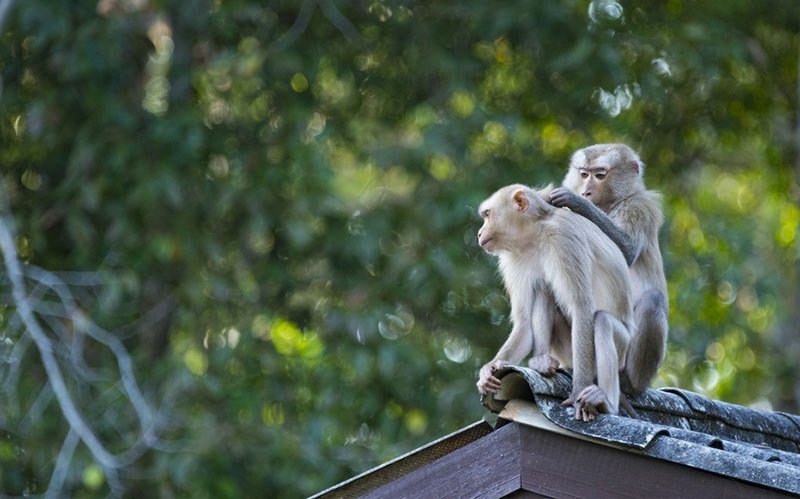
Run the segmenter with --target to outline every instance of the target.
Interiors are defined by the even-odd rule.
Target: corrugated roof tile
[[[640,416],[636,419],[623,416],[602,415],[590,423],[574,420],[574,409],[561,407],[561,403],[571,392],[571,379],[568,372],[560,371],[553,377],[547,379],[529,368],[512,366],[495,374],[503,380],[500,393],[483,399],[484,405],[494,412],[500,412],[508,399],[534,400],[541,412],[553,423],[579,435],[634,449],[646,455],[798,494],[800,487],[800,417],[785,413],[764,411],[715,400],[693,392],[677,388],[650,390],[628,400]]]

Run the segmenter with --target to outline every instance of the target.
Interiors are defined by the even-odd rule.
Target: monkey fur
[[[659,229],[663,222],[660,193],[646,189],[643,179],[644,165],[634,150],[623,144],[598,144],[576,151],[573,155],[562,187],[551,191],[550,203],[559,207],[566,207],[590,220],[602,230],[622,251],[630,268],[634,317],[634,327],[621,378],[622,388],[626,393],[639,394],[647,388],[664,359],[668,332],[668,298],[666,281],[658,238]]]
[[[575,406],[575,418],[591,422],[599,412],[617,414],[620,400],[619,371],[626,354],[632,320],[630,275],[624,257],[617,247],[595,224],[571,211],[557,208],[547,202],[550,195],[549,187],[538,192],[526,186],[515,184],[500,189],[481,204],[478,211],[484,222],[478,233],[479,244],[488,253],[497,256],[499,269],[511,302],[512,331],[492,361],[482,367],[477,385],[480,393],[498,392],[501,383],[492,373],[505,365],[518,363],[533,350],[530,366],[544,375],[553,375],[559,364],[573,368],[573,386],[571,395],[563,404]]]

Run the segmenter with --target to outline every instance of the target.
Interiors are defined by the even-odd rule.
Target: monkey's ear
[[[513,195],[513,200],[516,207],[518,211],[523,212],[527,211],[530,205],[530,201],[526,194],[523,190],[517,190]]]
[[[630,165],[635,173],[639,174],[641,173],[640,169],[640,165],[638,161],[635,160],[630,162]]]

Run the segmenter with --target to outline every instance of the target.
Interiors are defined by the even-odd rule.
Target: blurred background
[[[489,2],[177,0],[0,0],[0,166],[2,174],[2,230],[13,236],[13,251],[5,246],[0,321],[0,492],[11,495],[51,493],[71,497],[292,497],[307,496],[484,417],[475,385],[478,368],[492,357],[510,330],[509,307],[493,260],[476,245],[478,203],[502,184],[561,182],[572,151],[597,142],[625,142],[641,153],[648,187],[663,192],[666,221],[660,233],[671,302],[669,352],[654,386],[679,386],[729,403],[800,413],[800,207],[800,10],[796,1],[676,0],[646,4],[610,0]]]

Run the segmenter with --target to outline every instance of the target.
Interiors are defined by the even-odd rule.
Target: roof
[[[571,377],[563,371],[548,379],[527,368],[511,366],[496,373],[502,383],[501,392],[482,399],[494,421],[494,428],[483,420],[315,495],[315,497],[502,497],[510,494],[516,497],[646,496],[651,497],[765,497],[800,496],[800,417],[786,413],[762,411],[713,400],[692,392],[675,388],[651,390],[629,400],[638,418],[602,414],[591,424],[574,420],[574,409],[560,406],[571,390]]]
[[[387,484],[409,475],[413,472],[430,464],[493,432],[491,425],[483,421],[479,421],[419,448],[325,490],[311,497],[310,499],[325,498],[350,498],[363,497]]]
[[[699,394],[678,388],[650,389],[637,397],[629,397],[629,401],[638,414],[638,420],[625,416],[603,415],[591,423],[574,420],[574,409],[560,406],[571,390],[571,377],[561,370],[553,378],[546,378],[531,369],[512,366],[498,373],[502,380],[501,392],[483,399],[484,405],[492,411],[498,413],[501,421],[515,421],[526,424],[526,416],[515,404],[507,405],[511,399],[533,401],[548,421],[574,435],[613,445],[652,457],[787,492],[800,495],[800,417],[792,414],[759,410],[713,400]]]

